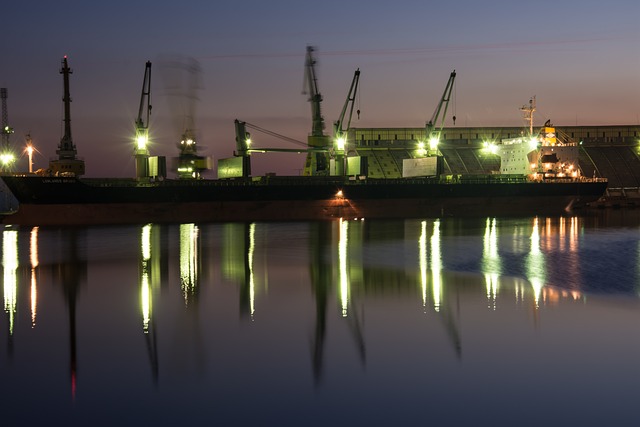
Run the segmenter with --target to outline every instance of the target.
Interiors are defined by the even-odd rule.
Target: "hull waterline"
[[[340,218],[386,219],[455,216],[556,215],[598,200],[606,190],[606,181],[571,181],[547,183],[494,181],[485,179],[464,183],[443,183],[430,179],[356,181],[330,178],[312,180],[296,177],[263,178],[253,180],[224,182],[219,180],[175,181],[142,184],[133,180],[57,178],[26,176],[11,176],[2,178],[18,201],[19,207],[15,213],[3,216],[3,223],[21,225],[77,225],[240,221],[274,221],[329,220]]]

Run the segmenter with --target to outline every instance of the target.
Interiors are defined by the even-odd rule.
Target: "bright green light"
[[[339,271],[339,275],[340,297],[342,309],[342,317],[347,317],[348,313],[349,293],[349,287],[348,260],[347,262],[348,254],[348,229],[349,223],[341,218],[339,219],[339,236],[338,255],[339,263],[338,267]]]
[[[142,272],[140,286],[141,284],[141,308],[143,319],[143,327],[144,333],[148,333],[150,320],[151,320],[152,302],[151,284],[149,278],[149,261],[151,257],[151,237],[152,225],[148,224],[142,228],[141,235]]]
[[[18,267],[18,232],[14,230],[6,230],[3,232],[2,247],[3,284],[4,304],[4,311],[8,313],[9,333],[11,336],[13,333],[17,303],[17,276],[16,271]]]
[[[151,318],[152,304],[152,298],[148,272],[145,267],[142,272],[141,283],[141,308],[143,319],[143,329],[144,333],[148,333]]]
[[[141,237],[141,248],[143,260],[146,261],[150,260],[151,256],[151,235],[152,225],[148,224],[142,228]]]
[[[0,163],[2,163],[2,165],[8,165],[14,162],[15,160],[15,155],[14,157],[13,153],[2,153],[4,154],[0,154]]]
[[[427,271],[428,266],[427,255],[427,229],[426,231],[427,222],[422,220],[421,225],[421,232],[419,240],[419,264],[421,280],[423,307],[426,307],[427,297],[428,278]]]
[[[529,141],[530,148],[532,149],[536,149],[538,145],[539,142],[537,138],[531,138]]]
[[[199,229],[196,225],[192,224],[180,224],[179,233],[179,242],[180,276],[181,286],[186,304],[195,293],[198,280],[198,265],[199,261],[198,242]]]
[[[431,264],[432,280],[432,289],[434,309],[439,312],[442,302],[443,286],[441,278],[442,262],[440,246],[440,221],[436,220],[433,225],[433,233],[430,239]]]
[[[144,134],[141,134],[136,137],[136,145],[138,150],[142,150],[146,149],[146,146],[148,142],[148,136]]]
[[[484,141],[483,144],[483,151],[487,152],[491,154],[497,154],[498,152],[498,147],[494,142],[488,141]]]
[[[336,140],[336,146],[338,150],[344,150],[346,145],[346,141],[344,137],[338,137]]]
[[[424,156],[426,153],[425,146],[425,142],[421,141],[419,141],[417,145],[417,152],[419,156]]]
[[[430,150],[437,150],[439,142],[438,138],[431,138],[429,141],[429,146]]]
[[[255,275],[253,267],[254,260],[255,254],[255,232],[256,224],[251,222],[249,229],[249,248],[248,253],[249,281],[249,289],[250,311],[251,316],[253,317],[255,313]]]

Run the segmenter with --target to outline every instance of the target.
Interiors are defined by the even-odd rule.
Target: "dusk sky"
[[[0,86],[8,89],[9,124],[16,130],[11,141],[22,152],[27,132],[41,154],[34,157],[35,167],[46,167],[63,134],[61,58],[67,54],[71,70],[71,111],[73,138],[80,156],[86,160],[87,176],[134,176],[132,138],[146,60],[152,61],[151,155],[176,156],[184,110],[193,111],[201,154],[219,158],[230,157],[235,147],[233,122],[235,118],[303,142],[311,129],[311,110],[303,89],[305,46],[317,46],[317,72],[327,133],[343,106],[355,69],[361,69],[358,106],[362,113],[352,127],[421,127],[431,118],[452,70],[457,72],[452,108],[457,117],[456,126],[517,126],[522,124],[520,109],[535,94],[537,101],[536,126],[549,119],[556,125],[587,125],[638,124],[640,112],[640,4],[636,0],[584,1],[503,1],[483,2],[460,0],[454,2],[292,1],[195,2],[140,1],[130,2],[115,0],[108,2],[65,1],[57,2],[8,2],[3,9],[2,65]],[[196,89],[184,85],[184,96],[169,96],[168,84],[175,84],[165,66],[167,59],[196,59],[202,72]],[[298,174],[305,157],[301,155],[253,155],[254,173]],[[297,147],[254,132],[256,147]],[[197,95],[197,100],[187,101],[187,94]],[[20,169],[28,168],[23,158]]]

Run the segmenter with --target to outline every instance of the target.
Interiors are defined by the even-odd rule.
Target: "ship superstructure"
[[[534,133],[533,127],[534,113],[536,109],[536,100],[533,96],[527,105],[523,106],[521,110],[528,125],[528,132],[518,137],[502,139],[498,144],[486,143],[486,149],[500,156],[500,166],[499,173],[506,175],[527,175],[531,179],[535,180],[555,178],[572,178],[576,179],[581,176],[579,164],[579,145],[559,136],[555,128],[548,119],[545,124],[539,131]]]

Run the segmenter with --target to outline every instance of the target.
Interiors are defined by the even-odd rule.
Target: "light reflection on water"
[[[0,322],[6,350],[0,353],[1,400],[6,422],[17,421],[26,412],[37,425],[57,417],[71,425],[188,423],[322,425],[339,419],[348,424],[414,424],[426,419],[444,424],[477,423],[491,407],[493,425],[556,423],[595,425],[638,422],[634,401],[640,392],[639,229],[638,215],[622,212],[615,216],[462,220],[449,218],[399,221],[341,221],[322,223],[241,223],[65,229],[5,229],[2,233],[2,255],[4,314]],[[536,402],[536,411],[522,413],[524,401]]]

